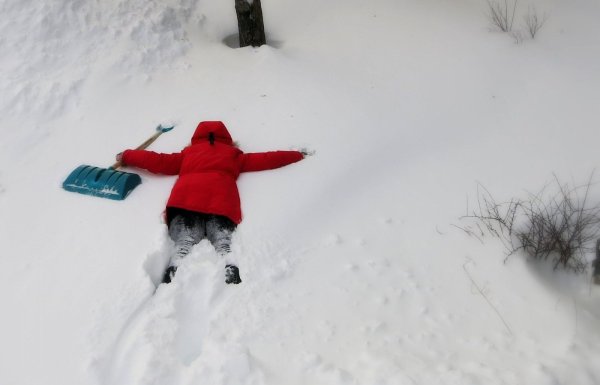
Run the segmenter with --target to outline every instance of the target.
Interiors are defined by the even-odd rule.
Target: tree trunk
[[[235,6],[238,22],[240,47],[251,45],[255,47],[260,46],[266,43],[261,5],[260,0],[235,0]]]

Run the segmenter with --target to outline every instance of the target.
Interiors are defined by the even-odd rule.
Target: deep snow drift
[[[33,1],[7,0],[0,2],[0,122],[0,294],[2,309],[0,336],[0,384],[390,384],[600,384],[600,288],[590,286],[588,277],[548,273],[517,255],[506,260],[500,243],[490,238],[483,245],[454,227],[480,182],[501,200],[540,188],[556,174],[567,180],[585,181],[597,164],[600,46],[600,4],[592,0],[535,2],[538,11],[549,18],[537,37],[516,44],[511,36],[491,30],[484,1],[262,1],[269,45],[259,48],[230,48],[236,25],[233,3],[190,0]],[[239,264],[244,284],[233,287],[222,283],[222,261],[205,241],[195,248],[171,285],[154,286],[171,247],[161,215],[174,178],[140,173],[144,181],[123,203],[66,192],[59,187],[69,172],[82,163],[108,167],[117,152],[140,144],[160,122],[174,122],[178,126],[151,146],[154,151],[176,152],[187,144],[199,120],[223,120],[244,152],[309,147],[317,154],[281,170],[242,175],[239,184],[245,218],[235,235],[231,259]],[[528,4],[521,4],[517,21],[520,28]]]

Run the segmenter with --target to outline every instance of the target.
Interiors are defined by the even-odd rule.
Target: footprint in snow
[[[175,314],[178,321],[178,327],[174,337],[174,348],[178,358],[183,364],[188,365],[201,355],[203,348],[203,341],[209,330],[210,316],[214,308],[214,304],[220,301],[226,286],[224,282],[224,262],[213,252],[216,260],[210,261],[194,260],[186,270],[182,265],[177,276],[179,288],[179,292],[175,299]]]
[[[172,283],[159,285],[155,293],[144,302],[133,312],[123,328],[110,354],[110,363],[107,383],[118,385],[176,383],[182,369],[190,365],[202,355],[203,344],[209,330],[210,316],[215,303],[221,301],[226,287],[223,278],[224,261],[212,249],[201,244],[183,261]]]

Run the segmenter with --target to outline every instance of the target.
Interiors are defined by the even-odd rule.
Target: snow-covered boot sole
[[[225,270],[225,283],[228,284],[238,284],[242,282],[240,277],[239,274],[239,270],[237,266],[233,265],[226,265]]]
[[[169,266],[166,270],[163,277],[162,283],[166,283],[167,284],[171,282],[175,275],[177,268],[178,267],[173,266]]]

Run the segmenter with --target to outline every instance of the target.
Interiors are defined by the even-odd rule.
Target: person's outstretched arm
[[[304,154],[299,151],[269,151],[271,152],[249,153],[242,154],[241,167],[241,171],[244,172],[259,171],[279,168],[299,161],[304,158]]]
[[[181,153],[167,154],[144,150],[125,150],[120,157],[124,165],[136,167],[145,169],[153,173],[169,175],[175,175],[179,174],[183,157]]]

